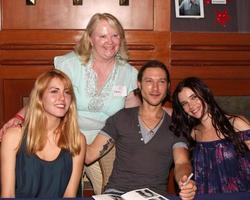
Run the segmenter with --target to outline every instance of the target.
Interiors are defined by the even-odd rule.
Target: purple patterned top
[[[194,148],[193,153],[193,160],[194,176],[197,186],[197,194],[212,193],[224,193],[246,191],[250,190],[250,150],[242,157],[238,156],[236,152],[232,143],[225,139],[221,139],[223,140],[219,140],[208,142],[197,142]],[[250,140],[250,130],[240,131],[241,137],[244,140]]]

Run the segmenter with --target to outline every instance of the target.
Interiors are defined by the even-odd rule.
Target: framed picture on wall
[[[176,17],[179,18],[204,18],[204,9],[203,0],[175,0],[175,5]]]

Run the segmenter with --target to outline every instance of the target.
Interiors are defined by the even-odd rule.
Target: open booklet
[[[144,189],[138,189],[131,191],[128,192],[120,196],[119,195],[111,194],[94,195],[93,198],[96,200],[169,200],[169,199],[159,194],[154,192],[151,190],[147,188],[142,188]]]

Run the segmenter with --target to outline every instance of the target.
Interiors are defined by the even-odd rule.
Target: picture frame
[[[204,18],[204,7],[203,0],[175,0],[175,4],[176,18]]]

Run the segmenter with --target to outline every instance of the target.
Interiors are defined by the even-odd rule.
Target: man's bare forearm
[[[91,144],[87,146],[87,150],[85,162],[86,164],[90,164],[97,160],[103,156],[112,148],[114,144],[114,140],[111,138],[105,139],[107,140],[99,139],[99,138],[96,140]]]
[[[178,164],[176,165],[174,170],[175,174],[175,179],[177,183],[179,182],[181,178],[185,175],[189,176],[192,172],[192,167],[190,163],[184,163],[182,164]]]

